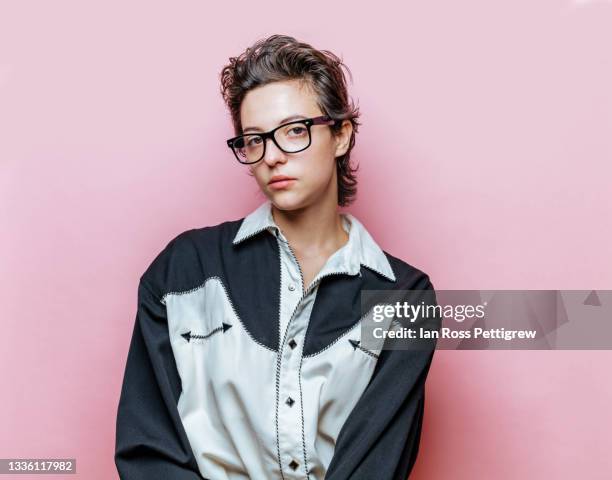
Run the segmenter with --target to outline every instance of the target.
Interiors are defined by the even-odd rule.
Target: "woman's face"
[[[311,130],[311,145],[304,150],[296,153],[286,153],[279,149],[270,139],[266,139],[265,156],[258,163],[248,166],[261,189],[276,207],[283,210],[291,210],[306,207],[322,197],[337,199],[336,157],[343,154],[347,151],[352,125],[346,120],[339,136],[333,135],[329,126],[323,125],[312,125]],[[281,124],[291,121],[286,119],[295,115],[301,115],[305,118],[313,118],[324,114],[316,103],[316,95],[307,84],[294,80],[276,82],[255,88],[246,94],[241,106],[241,120],[244,133],[269,131]],[[290,176],[292,180],[276,184],[271,180],[277,175]]]

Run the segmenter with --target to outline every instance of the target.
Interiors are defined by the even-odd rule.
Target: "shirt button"
[[[289,343],[288,343],[291,348],[294,349],[297,345],[297,344],[293,338]]]
[[[294,284],[290,284],[289,283],[288,288],[290,291],[294,291],[295,290],[295,286]]]
[[[297,462],[294,460],[292,460],[290,464],[289,462],[289,467],[294,470],[299,466],[298,462]]]
[[[291,407],[295,402],[291,397],[288,397],[285,403]]]

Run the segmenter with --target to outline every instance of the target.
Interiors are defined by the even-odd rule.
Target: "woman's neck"
[[[328,203],[313,204],[306,207],[289,211],[278,209],[272,204],[273,219],[293,248],[306,256],[313,256],[328,252],[333,253],[344,245],[348,240],[348,234],[343,227],[343,221],[336,204]]]

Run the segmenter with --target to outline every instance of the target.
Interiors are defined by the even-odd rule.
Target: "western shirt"
[[[349,240],[330,256],[309,285],[305,285],[301,269],[287,238],[274,221],[269,199],[246,216],[215,225],[187,230],[174,237],[156,256],[139,280],[137,309],[117,413],[115,463],[121,479],[232,480],[254,479],[367,480],[404,480],[412,469],[417,454],[424,409],[425,382],[434,351],[409,351],[362,348],[361,344],[361,290],[434,290],[427,274],[382,250],[361,222],[349,212],[340,215]]]

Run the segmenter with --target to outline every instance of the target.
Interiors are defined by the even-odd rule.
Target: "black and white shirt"
[[[425,382],[434,351],[371,350],[360,346],[361,290],[434,289],[427,274],[382,250],[354,215],[342,214],[343,223],[350,240],[332,255],[309,285],[304,285],[300,267],[286,238],[273,219],[269,199],[244,218],[182,232],[168,243],[139,279],[137,312],[118,408],[115,461],[121,479],[231,480],[248,479],[405,480],[416,459],[424,409]]]

